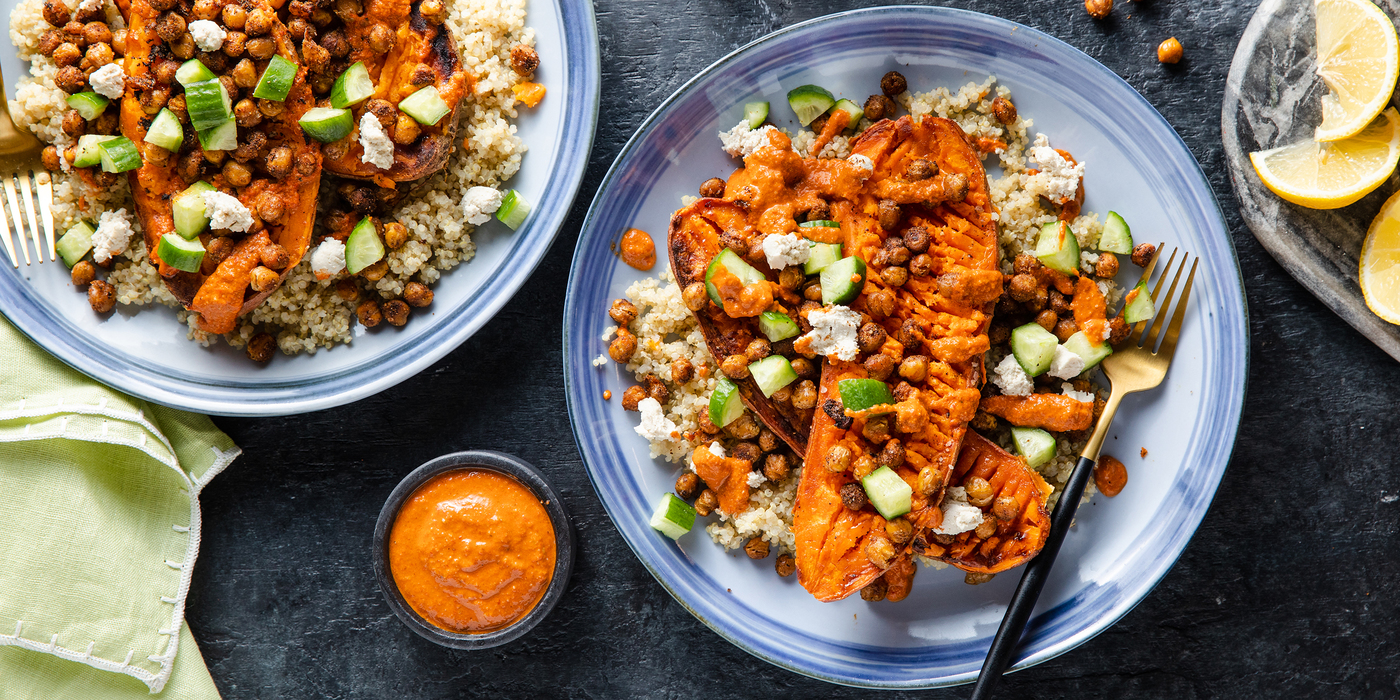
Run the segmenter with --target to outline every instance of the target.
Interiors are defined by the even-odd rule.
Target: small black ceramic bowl
[[[548,615],[565,591],[571,572],[574,555],[573,533],[559,497],[541,473],[529,463],[510,455],[494,451],[463,451],[438,457],[420,466],[403,479],[389,496],[379,515],[374,532],[374,565],[379,584],[390,607],[405,625],[421,636],[443,646],[459,649],[485,649],[505,644],[526,634]],[[530,489],[542,503],[549,516],[555,535],[556,561],[552,579],[544,595],[534,608],[516,623],[499,630],[477,634],[463,634],[447,631],[426,621],[407,604],[394,581],[389,568],[389,533],[403,504],[419,487],[440,474],[461,469],[478,469],[491,470],[508,476]]]

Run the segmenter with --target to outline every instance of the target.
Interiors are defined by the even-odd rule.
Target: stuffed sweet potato
[[[197,313],[200,329],[222,334],[234,330],[237,317],[261,303],[305,254],[309,243],[321,168],[320,149],[308,142],[297,121],[313,104],[312,94],[285,27],[275,19],[273,7],[263,0],[245,3],[201,0],[197,9],[184,2],[134,0],[127,8],[129,26],[125,49],[126,86],[120,112],[121,133],[141,148],[141,165],[128,172],[136,208],[142,222],[149,255],[169,289],[185,307]],[[197,51],[189,32],[177,31],[203,16],[228,17],[225,7],[246,20],[247,34],[229,29],[226,47],[214,52]],[[216,193],[232,197],[207,211],[201,194],[194,192],[198,212],[215,218],[178,231],[173,205],[200,181]],[[252,99],[253,88],[273,57],[279,56],[295,66],[286,78],[284,99]],[[216,110],[219,86],[229,95],[223,107],[227,119],[217,127],[198,130],[196,83],[213,87]],[[189,240],[189,247],[203,250],[176,266],[162,258],[162,238],[168,235]],[[153,128],[164,136],[176,135],[166,148],[146,139]],[[176,73],[184,66],[193,73]],[[215,208],[227,216],[214,216]]]

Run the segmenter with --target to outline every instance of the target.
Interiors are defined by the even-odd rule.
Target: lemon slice
[[[1394,108],[1388,108],[1373,122],[1353,137],[1339,141],[1321,143],[1311,140],[1298,142],[1270,150],[1251,153],[1250,158],[1259,176],[1266,186],[1283,199],[1305,207],[1317,209],[1333,209],[1353,203],[1383,183],[1395,169],[1400,156],[1400,116]]]
[[[1322,98],[1323,122],[1315,131],[1317,141],[1333,141],[1351,137],[1365,128],[1388,104],[1400,73],[1400,44],[1394,23],[1381,9],[1367,0],[1316,0],[1317,73],[1331,91]]]
[[[1384,320],[1394,324],[1400,324],[1400,191],[1387,200],[1371,224],[1364,242],[1360,258],[1359,279],[1364,298],[1369,308]]]

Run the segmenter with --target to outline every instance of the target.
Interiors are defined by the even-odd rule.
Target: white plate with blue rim
[[[533,28],[541,66],[535,78],[546,86],[547,96],[535,109],[522,109],[513,123],[528,149],[518,172],[505,186],[519,190],[535,207],[515,232],[493,219],[474,232],[475,258],[445,274],[434,287],[435,302],[400,329],[387,326],[356,336],[352,344],[292,357],[280,355],[263,367],[250,362],[243,353],[220,342],[207,349],[186,339],[187,330],[172,310],[160,306],[135,313],[121,308],[106,317],[93,314],[84,295],[73,291],[66,268],[58,261],[13,268],[5,258],[0,266],[0,312],[31,339],[66,363],[108,385],[158,403],[203,413],[260,416],[291,414],[333,407],[371,395],[409,378],[460,345],[495,315],[522,285],[542,259],[565,218],[581,182],[596,125],[600,75],[599,49],[592,4],[586,0],[529,0],[526,23]],[[9,41],[0,41],[0,60],[9,97],[28,70]],[[8,18],[19,0],[0,0],[0,11]]]
[[[664,237],[670,215],[707,177],[726,177],[741,164],[722,153],[717,134],[739,122],[746,101],[768,100],[773,124],[791,130],[798,126],[784,96],[793,87],[813,82],[859,102],[875,91],[884,72],[899,69],[915,91],[958,86],[993,75],[1009,89],[1020,112],[1088,167],[1086,210],[1121,212],[1140,239],[1180,246],[1203,257],[1196,288],[1173,366],[1161,389],[1125,399],[1104,451],[1126,462],[1131,478],[1122,494],[1083,506],[1036,608],[1013,668],[1025,668],[1062,654],[1105,630],[1144,598],[1180,555],[1212,501],[1234,445],[1243,400],[1247,363],[1247,314],[1235,252],[1211,189],[1188,148],[1160,115],[1124,81],[1083,53],[1034,29],[986,15],[943,8],[889,7],[826,16],[778,31],[726,56],[683,86],[646,120],[613,164],[592,204],[576,248],[564,318],[564,367],[571,420],[590,478],[614,523],[643,564],[680,603],[723,638],[768,662],[811,677],[856,687],[915,688],[953,685],[974,679],[1019,577],[1015,569],[982,586],[967,586],[958,570],[919,570],[910,597],[898,603],[863,601],[857,596],[835,603],[817,603],[793,578],[778,578],[771,558],[757,561],[709,542],[702,523],[675,542],[648,527],[650,513],[659,496],[671,490],[682,466],[649,458],[648,444],[633,431],[637,417],[603,394],[619,395],[635,381],[615,362],[596,368],[591,361],[605,351],[608,304],[645,275],[623,264],[610,248],[632,226]]]

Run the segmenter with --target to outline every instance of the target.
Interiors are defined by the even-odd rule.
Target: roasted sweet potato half
[[[325,170],[342,177],[367,180],[402,182],[419,180],[441,170],[452,150],[459,105],[476,83],[463,66],[449,31],[444,27],[442,3],[430,4],[439,16],[424,17],[422,0],[339,0],[331,5],[331,19],[321,27],[313,24],[307,38],[301,40],[302,54],[312,73],[312,84],[327,85],[354,63],[363,62],[375,87],[373,96],[352,108],[356,128],[344,139],[325,146]],[[362,160],[364,150],[359,143],[359,122],[366,111],[376,115],[395,145],[393,166],[386,171]],[[431,84],[452,111],[433,124],[420,124],[398,108],[403,99]],[[312,2],[293,0],[283,9],[290,27],[306,26],[314,11]]]
[[[1050,529],[1050,515],[1045,506],[1052,489],[1038,473],[1028,467],[1023,458],[1009,454],[974,431],[967,431],[951,483],[967,486],[977,478],[989,484],[991,496],[984,496],[985,504],[981,506],[985,523],[995,523],[995,531],[983,538],[976,529],[953,536],[916,537],[914,552],[951,564],[968,572],[993,574],[1008,570],[1029,561],[1042,550]]]
[[[726,248],[748,251],[761,236],[750,222],[748,212],[738,204],[720,199],[700,199],[675,213],[671,220],[667,242],[672,272],[682,289],[694,284],[704,284],[706,272],[717,255]],[[766,425],[800,455],[805,453],[813,410],[795,408],[791,402],[781,402],[765,397],[751,377],[735,378],[745,405]],[[760,337],[757,315],[732,316],[712,300],[706,300],[701,308],[694,312],[711,354],[720,362],[733,355],[745,355],[751,343]],[[771,280],[777,278],[763,260],[761,253],[747,260]],[[785,305],[779,292],[775,307],[795,316],[795,298],[790,298]],[[771,295],[776,285],[771,285],[767,293]]]
[[[238,125],[237,150],[204,152],[187,117],[183,119],[184,140],[175,153],[143,141],[161,108],[184,103],[183,87],[174,79],[175,70],[193,50],[161,37],[170,16],[193,20],[190,3],[183,1],[164,13],[153,8],[148,0],[133,0],[128,7],[129,26],[125,57],[128,78],[120,112],[121,133],[142,148],[143,164],[128,174],[150,257],[170,290],[185,307],[199,314],[199,327],[211,333],[234,331],[237,317],[260,304],[300,260],[308,248],[320,179],[321,150],[307,139],[297,121],[313,104],[312,89],[307,85],[305,68],[299,69],[286,100],[257,114],[256,122]],[[247,232],[207,230],[199,236],[207,251],[202,270],[191,272],[177,270],[160,259],[157,245],[163,235],[174,232],[172,199],[200,179],[237,198],[255,217]],[[253,107],[250,88],[240,89],[233,81],[233,61],[220,54],[197,54],[231,89],[232,102]],[[261,292],[250,287],[253,270],[261,264],[262,251],[274,243],[286,251],[287,259],[278,261],[277,282],[261,284]],[[276,53],[293,62],[300,61],[284,25],[274,21],[264,37],[272,40]],[[261,10],[272,16],[273,8],[264,0],[238,4],[249,12]]]

